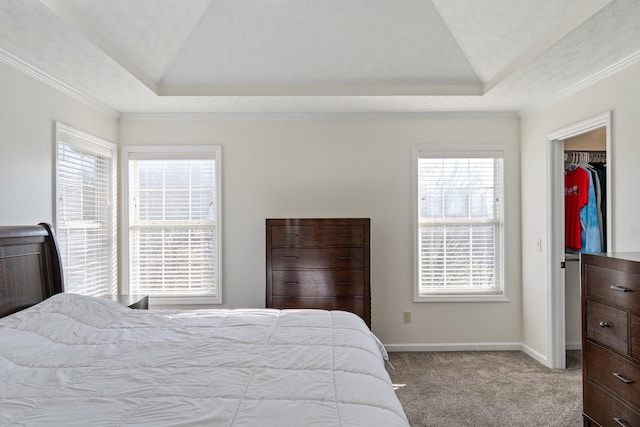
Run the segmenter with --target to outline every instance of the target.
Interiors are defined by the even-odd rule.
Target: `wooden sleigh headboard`
[[[49,224],[43,223],[37,226],[0,226],[0,318],[34,305],[57,293],[64,292],[62,267],[59,252],[53,229]]]

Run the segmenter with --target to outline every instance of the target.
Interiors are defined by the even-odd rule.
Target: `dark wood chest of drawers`
[[[640,426],[640,253],[611,253],[598,255],[581,254],[582,328],[582,348],[584,426],[622,427]]]
[[[291,308],[306,308],[350,311],[364,319],[367,325],[371,328],[370,301],[370,219],[266,219],[266,307],[282,309]]]

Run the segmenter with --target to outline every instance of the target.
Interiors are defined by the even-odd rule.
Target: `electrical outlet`
[[[409,324],[407,323],[411,323],[411,312],[404,312],[404,323]]]

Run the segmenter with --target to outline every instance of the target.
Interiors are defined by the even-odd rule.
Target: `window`
[[[416,230],[416,276],[415,301],[507,301],[504,277],[504,150],[494,147],[468,148],[418,146],[416,150]]]
[[[104,294],[115,294],[117,290],[116,211],[116,146],[112,143],[82,132],[60,123],[56,123],[55,186],[55,227],[61,253],[66,291],[93,296]]]
[[[155,304],[176,304],[221,303],[220,282],[220,163],[221,151],[219,146],[186,147],[160,146],[123,147],[125,170],[126,212],[125,216],[126,242],[125,252],[127,285],[129,293],[142,293],[152,295]]]

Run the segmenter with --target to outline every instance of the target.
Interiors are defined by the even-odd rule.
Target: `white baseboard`
[[[437,344],[426,344],[414,343],[412,344],[384,344],[385,347],[388,352],[426,352],[449,351],[521,351],[545,366],[549,366],[549,362],[547,357],[523,343],[459,343]]]
[[[540,363],[547,367],[551,367],[550,362],[547,356],[546,356],[526,345],[522,343],[521,344],[521,351],[522,351],[529,356]]]
[[[521,350],[522,345],[519,343],[458,343],[436,344],[424,344],[416,343],[414,344],[383,344],[388,352],[409,352],[413,351],[418,352],[455,351],[506,351]]]

